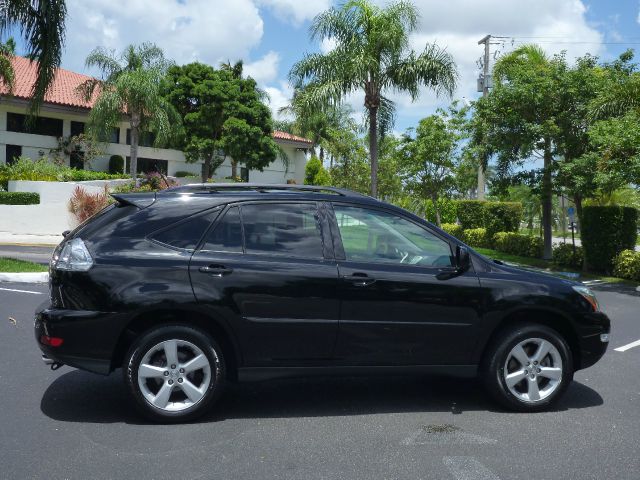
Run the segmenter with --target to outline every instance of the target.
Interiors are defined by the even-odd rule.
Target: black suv
[[[464,376],[480,375],[490,394],[511,410],[541,411],[559,399],[572,380],[574,371],[592,366],[605,353],[611,325],[591,291],[582,284],[508,266],[479,255],[463,243],[411,213],[369,197],[340,189],[287,185],[205,184],[180,187],[157,193],[113,195],[116,202],[68,234],[55,251],[50,265],[50,301],[36,312],[35,335],[45,361],[55,367],[64,364],[106,375],[122,365],[126,383],[140,411],[158,421],[181,421],[197,417],[217,400],[226,381],[294,376],[376,373],[437,373]]]

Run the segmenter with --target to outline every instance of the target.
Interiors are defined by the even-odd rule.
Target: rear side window
[[[206,230],[219,214],[221,210],[218,208],[203,214],[198,215],[184,221],[182,221],[171,227],[153,235],[152,238],[156,241],[172,247],[190,250],[194,250]]]
[[[246,205],[242,207],[242,220],[244,227],[245,248],[246,253],[267,254],[276,254],[306,258],[322,258],[323,254],[321,230],[318,220],[316,204],[269,203],[265,204]]]
[[[243,253],[242,242],[242,229],[238,207],[231,207],[208,235],[201,250],[237,253]]]

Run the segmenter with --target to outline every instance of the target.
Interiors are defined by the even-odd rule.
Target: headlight
[[[580,294],[592,307],[594,311],[598,311],[599,307],[598,302],[592,290],[585,286],[572,286],[573,290]]]
[[[69,271],[88,271],[93,265],[93,260],[89,252],[81,238],[74,238],[66,243],[59,254],[55,253],[52,259],[52,267],[58,270]]]

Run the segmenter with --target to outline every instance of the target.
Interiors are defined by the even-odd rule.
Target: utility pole
[[[489,65],[490,59],[490,41],[492,37],[490,34],[482,38],[477,45],[484,44],[483,72],[482,83],[478,82],[478,91],[482,91],[483,96],[487,96],[489,92],[490,80],[490,69]],[[480,200],[485,200],[485,173],[483,164],[485,163],[486,159],[480,159],[478,170],[478,176],[477,199]]]

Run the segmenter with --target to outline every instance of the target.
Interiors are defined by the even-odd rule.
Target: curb
[[[22,273],[0,273],[0,282],[25,283],[47,283],[49,275],[48,272],[24,272]]]

